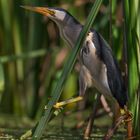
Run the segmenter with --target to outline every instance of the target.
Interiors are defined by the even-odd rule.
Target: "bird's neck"
[[[69,40],[70,43],[71,41],[71,47],[75,47],[74,46],[79,36],[82,29],[82,26],[79,24],[78,24],[73,27],[67,27],[70,28],[64,31],[66,36]]]
[[[82,29],[82,25],[80,24],[77,24],[73,25],[63,26],[63,28],[61,27],[59,27],[60,34],[62,38],[69,46],[73,48],[75,44]]]

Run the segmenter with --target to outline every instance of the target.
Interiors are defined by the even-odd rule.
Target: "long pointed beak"
[[[55,11],[48,9],[50,8],[44,7],[39,7],[25,6],[21,6],[22,8],[35,12],[39,13],[46,16],[55,16]]]

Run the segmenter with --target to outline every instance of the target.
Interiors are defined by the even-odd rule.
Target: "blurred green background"
[[[41,116],[45,105],[51,97],[51,93],[62,71],[67,56],[71,50],[67,46],[60,37],[58,29],[55,24],[46,17],[26,10],[19,6],[24,5],[40,6],[59,7],[66,9],[84,25],[85,21],[94,2],[89,0],[62,0],[64,1],[52,0],[0,0],[0,115],[9,115],[22,118],[25,117],[32,119],[39,119]],[[110,45],[120,65],[129,93],[129,107],[134,115],[134,125],[137,132],[140,132],[140,117],[140,103],[139,105],[140,97],[140,86],[139,82],[140,76],[140,2],[137,0],[132,1],[128,0],[124,1],[118,0],[104,0],[102,4],[93,26],[98,32],[100,32]],[[78,78],[79,66],[76,62],[75,68],[69,77],[66,83],[60,100],[64,100],[78,94]],[[77,108],[75,106],[71,106],[69,110]]]

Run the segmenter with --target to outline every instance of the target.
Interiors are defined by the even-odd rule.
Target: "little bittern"
[[[115,58],[114,57],[111,49],[107,43],[103,38],[96,30],[92,29],[91,28],[89,32],[87,35],[81,50],[80,53],[80,61],[82,62],[80,71],[79,82],[79,95],[82,96],[84,95],[87,88],[90,87],[94,87],[109,100],[112,104],[117,103],[120,107],[122,109],[126,108],[127,98],[127,92],[122,78],[120,68],[119,70],[118,64]],[[32,11],[37,12],[46,16],[56,23],[58,27],[62,38],[70,47],[74,47],[74,43],[75,44],[80,33],[83,27],[72,15],[65,10],[60,8],[39,7],[21,6],[24,8]]]

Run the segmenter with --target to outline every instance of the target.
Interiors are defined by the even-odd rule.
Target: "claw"
[[[124,122],[127,127],[127,134],[128,138],[131,138],[132,136],[132,130],[133,132],[132,126],[133,114],[128,110],[126,106],[125,105],[124,109],[122,109],[120,110],[121,114],[121,115],[116,122],[115,126],[113,128],[109,129],[108,133],[105,135],[104,140],[108,140],[112,137],[114,133],[117,129],[120,124]]]
[[[126,106],[125,105],[124,109],[120,109],[121,115],[125,115],[125,117],[124,121],[127,122],[134,120],[133,119],[133,114],[128,110]]]
[[[127,115],[126,113],[127,116],[125,120],[123,120],[127,123],[133,120],[133,114],[130,112],[129,111]]]
[[[125,120],[124,120],[127,126],[127,134],[128,138],[130,138],[134,135],[132,135],[133,131],[132,125],[133,115],[126,107],[125,113],[126,111],[126,115]]]

